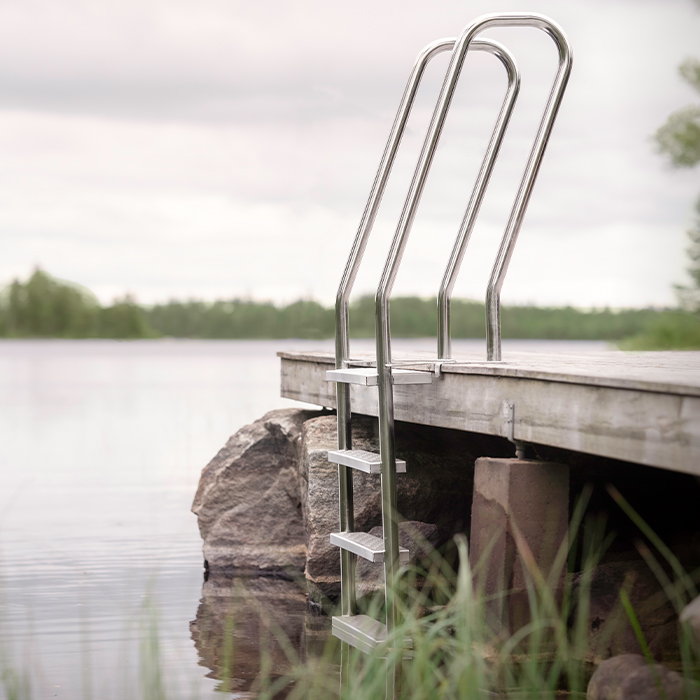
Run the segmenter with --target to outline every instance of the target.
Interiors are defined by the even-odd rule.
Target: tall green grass
[[[592,641],[589,616],[592,574],[611,540],[603,520],[595,516],[584,519],[586,493],[573,514],[569,540],[560,547],[554,567],[545,578],[516,530],[515,540],[528,574],[526,597],[529,609],[527,622],[515,629],[490,625],[486,611],[494,601],[485,595],[478,580],[482,561],[471,567],[466,538],[455,538],[459,566],[453,567],[435,552],[419,567],[405,568],[401,590],[391,592],[400,601],[403,623],[372,656],[344,647],[347,658],[340,660],[340,643],[330,638],[321,656],[305,660],[290,644],[285,647],[290,670],[275,678],[263,671],[252,692],[259,698],[374,700],[384,697],[387,674],[398,666],[401,670],[400,698],[407,700],[463,700],[496,696],[514,698],[584,698],[591,673],[603,658],[608,643],[620,624],[630,624],[637,634],[641,651],[650,654],[635,612],[629,602],[627,581],[622,587],[618,604],[621,615],[612,615]],[[697,594],[698,572],[688,573],[622,497],[611,488],[611,494],[652,545],[639,543],[639,549],[678,612]],[[679,628],[682,672],[686,681],[686,698],[700,698],[700,650],[686,629]],[[267,633],[279,640],[282,630],[261,610]],[[381,620],[383,599],[380,595],[369,603],[369,613]],[[272,668],[266,644],[261,644],[261,669]],[[565,574],[579,561],[583,563],[574,586],[572,577]],[[661,553],[662,562],[651,551]],[[408,650],[405,639],[412,641]]]

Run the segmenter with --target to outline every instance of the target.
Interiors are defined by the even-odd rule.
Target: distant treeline
[[[58,280],[38,269],[26,282],[15,281],[0,293],[0,337],[107,338],[130,339],[163,337],[224,339],[329,338],[334,335],[334,311],[313,301],[298,301],[283,307],[267,303],[236,299],[212,302],[194,301],[174,301],[149,307],[140,306],[128,297],[104,307],[90,291],[73,283]],[[642,309],[582,311],[571,307],[543,308],[528,306],[505,306],[501,312],[503,337],[533,339],[575,339],[619,341],[664,325],[676,327],[687,318],[696,323],[694,318],[677,312]],[[390,310],[392,334],[396,337],[423,337],[436,335],[437,322],[436,300],[410,297],[392,299]],[[455,299],[451,308],[452,338],[477,338],[485,335],[484,303]],[[350,305],[350,332],[353,337],[372,337],[374,333],[374,299],[365,296]]]
[[[282,308],[269,304],[249,301],[233,300],[210,303],[196,301],[184,302],[171,302],[146,309],[145,314],[151,327],[164,336],[199,338],[328,338],[334,335],[334,311],[312,301],[298,301]],[[504,337],[540,339],[588,339],[619,340],[643,332],[665,313],[646,309],[583,311],[572,308],[543,308],[526,306],[502,307],[502,332]],[[392,299],[390,309],[392,334],[396,337],[420,337],[435,336],[437,327],[437,300],[410,297]],[[483,303],[456,299],[451,304],[451,329],[453,338],[478,338],[485,336],[485,312]],[[374,337],[375,304],[371,297],[363,297],[350,305],[350,332],[353,337]]]
[[[87,289],[79,285],[54,278],[42,270],[36,270],[25,283],[16,280],[0,292],[0,336],[7,337],[98,338],[130,339],[156,337],[161,335],[151,327],[143,309],[128,298],[117,301],[111,306],[102,307],[96,296]]]

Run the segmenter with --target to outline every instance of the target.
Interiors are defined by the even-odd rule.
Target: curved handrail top
[[[445,270],[438,296],[438,357],[449,358],[451,355],[450,320],[450,306],[451,296],[471,233],[471,227],[474,222],[465,216],[454,250]],[[558,49],[560,64],[559,75],[565,74],[567,78],[571,63],[571,50],[563,30],[552,20],[542,15],[530,14],[511,17],[510,26],[534,26],[542,29],[553,38]],[[502,242],[507,239],[511,245],[506,245],[509,255],[497,258],[498,273],[494,270],[487,295],[487,300],[493,296],[493,288],[498,278],[499,291],[505,277],[505,269],[514,249],[515,236],[509,235],[512,222],[519,227],[522,222],[527,201],[523,205],[516,196],[512,212],[521,211],[517,223],[509,221]],[[536,150],[551,106],[552,96],[558,93],[557,103],[554,110],[555,114],[564,88],[555,80],[538,132],[529,161]],[[499,335],[499,329],[493,332],[493,325],[499,323],[498,313],[487,314],[487,337]],[[496,355],[500,356],[500,339],[486,342],[489,348],[487,354],[490,360]],[[472,25],[480,25],[491,22],[492,15],[485,15],[476,19]],[[519,188],[520,193],[530,174],[526,166]],[[529,184],[530,190],[534,183],[534,176]],[[547,134],[544,145],[546,146]]]
[[[559,68],[535,144],[540,145],[539,162],[570,71],[572,57],[571,50],[565,34],[559,25],[544,15],[533,13],[494,13],[481,16],[465,27],[454,48],[449,69],[444,81],[411,185],[376,294],[377,352],[377,362],[385,364],[391,360],[388,312],[388,302],[418,205],[459,77],[467,51],[477,35],[491,27],[534,27],[547,33],[555,42],[559,55]],[[523,202],[518,196],[516,204],[523,214],[540,163],[535,161],[533,173],[526,168],[528,187],[520,187],[524,195]],[[506,267],[512,248],[512,242],[504,260]]]
[[[336,296],[336,366],[340,368],[349,355],[348,310],[349,296],[357,274],[395,158],[422,76],[427,65],[436,55],[454,47],[457,42],[457,38],[447,38],[434,41],[424,47],[419,53],[415,61],[405,89],[362,217]],[[475,41],[470,45],[471,50],[483,51],[497,57],[506,69],[509,87],[515,82],[519,83],[519,73],[513,57],[506,47],[496,41],[485,39]]]
[[[571,71],[572,63],[572,53],[566,36],[559,26],[552,22],[547,31],[559,48],[559,67],[552,86],[511,212],[492,271],[486,294],[487,326],[487,361],[501,361],[500,306],[500,293],[541,164]]]

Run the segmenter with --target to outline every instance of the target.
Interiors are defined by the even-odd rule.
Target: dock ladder
[[[468,25],[457,39],[442,39],[429,44],[417,57],[406,86],[349,257],[336,297],[335,369],[327,372],[326,379],[336,382],[338,434],[338,450],[328,452],[328,460],[338,465],[340,531],[331,535],[331,542],[341,549],[341,615],[332,618],[332,633],[341,640],[341,675],[347,672],[348,644],[370,654],[386,643],[408,648],[411,640],[395,640],[399,624],[398,581],[400,566],[408,561],[409,552],[399,546],[396,473],[406,472],[406,464],[395,456],[393,385],[431,384],[443,364],[451,362],[449,313],[451,293],[518,95],[520,78],[513,56],[498,42],[475,38],[485,30],[497,27],[534,27],[547,33],[558,46],[559,65],[496,258],[487,291],[487,360],[501,362],[500,292],[539,169],[571,70],[571,50],[562,29],[550,19],[540,14],[485,14]],[[494,54],[506,68],[508,87],[445,272],[438,296],[438,350],[432,371],[401,367],[392,362],[389,322],[389,298],[467,52],[477,50]],[[356,367],[349,355],[348,301],[389,176],[425,67],[437,54],[451,50],[452,55],[376,293],[376,366]],[[352,449],[350,384],[378,387],[379,454]],[[383,538],[354,531],[352,469],[380,475]],[[386,623],[357,613],[355,586],[355,556],[385,564]],[[400,672],[400,663],[387,672],[387,698],[396,698]],[[426,360],[415,360],[410,366],[425,364]]]

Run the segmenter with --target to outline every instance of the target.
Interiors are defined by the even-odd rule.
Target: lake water
[[[201,642],[194,644],[190,622],[201,617],[217,594],[203,591],[201,544],[195,517],[189,510],[201,470],[235,430],[271,409],[299,405],[279,397],[278,350],[332,349],[332,341],[212,341],[162,340],[129,342],[101,341],[0,341],[0,671],[29,678],[33,698],[137,698],[153,679],[143,678],[142,661],[157,655],[167,698],[207,698],[217,689],[216,669]],[[504,348],[580,352],[605,350],[605,342],[504,341]],[[396,341],[396,349],[433,349],[434,340]],[[455,350],[483,350],[484,341],[454,341]],[[372,341],[355,341],[357,350],[371,350]],[[242,686],[233,697],[248,697]]]

